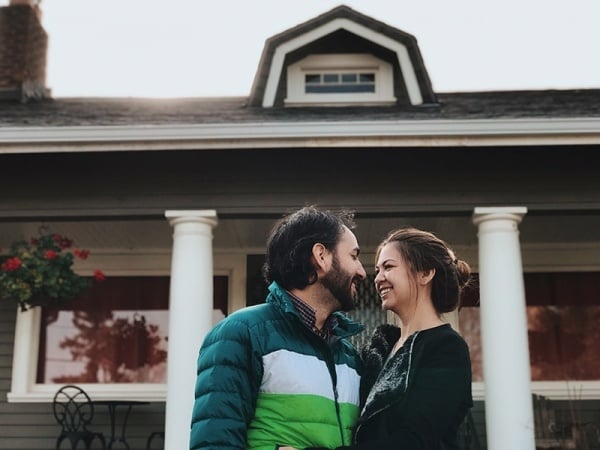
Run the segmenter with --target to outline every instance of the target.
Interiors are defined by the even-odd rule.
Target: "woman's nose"
[[[374,280],[376,286],[383,278],[382,272],[380,271],[378,272],[377,272],[375,277]]]

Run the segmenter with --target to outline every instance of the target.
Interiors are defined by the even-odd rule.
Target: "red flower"
[[[70,248],[73,244],[73,240],[65,237],[59,234],[56,233],[52,235],[52,237],[56,244],[62,249]]]
[[[71,247],[73,243],[73,240],[63,237],[62,237],[58,243],[61,248],[62,249],[66,249]]]
[[[1,271],[9,272],[14,271],[20,268],[22,263],[19,257],[14,257],[6,260],[0,267]]]
[[[93,276],[96,281],[100,282],[104,281],[106,277],[105,277],[104,273],[100,270],[96,269],[93,273]]]
[[[58,255],[56,251],[52,250],[46,250],[44,254],[44,258],[48,260],[52,260],[56,259]]]
[[[73,252],[74,255],[79,258],[83,260],[87,259],[88,255],[89,257],[90,252],[89,250],[75,249]]]
[[[90,251],[75,247],[73,240],[61,234],[55,233],[42,234],[42,228],[39,236],[27,240],[18,240],[12,243],[9,249],[0,253],[0,304],[5,299],[15,300],[23,311],[35,306],[39,306],[47,304],[57,305],[75,299],[95,282],[101,282],[107,277],[99,270],[94,271],[93,277],[78,275],[72,268],[76,258],[85,259],[90,255]],[[37,299],[44,298],[43,302]]]

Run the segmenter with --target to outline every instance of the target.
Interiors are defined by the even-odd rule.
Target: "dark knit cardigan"
[[[457,449],[457,430],[472,406],[471,383],[471,367],[468,346],[461,336],[452,329],[450,325],[446,324],[417,332],[408,338],[401,349],[386,363],[387,357],[400,335],[400,329],[391,325],[382,325],[375,330],[370,343],[362,352],[365,367],[361,381],[361,399],[364,406],[355,431],[354,445],[339,447],[336,450],[436,450]]]

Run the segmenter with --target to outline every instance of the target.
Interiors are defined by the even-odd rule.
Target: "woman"
[[[361,398],[363,407],[354,435],[354,444],[337,448],[350,450],[421,449],[457,449],[457,430],[472,405],[470,357],[467,345],[460,335],[441,319],[441,315],[458,308],[461,290],[470,280],[470,266],[465,262],[457,259],[446,243],[431,233],[412,228],[403,228],[390,233],[377,249],[375,284],[384,309],[394,312],[400,326],[384,325],[377,328],[370,343],[362,352],[365,368],[361,382]]]

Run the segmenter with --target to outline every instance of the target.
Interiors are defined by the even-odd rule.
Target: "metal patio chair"
[[[154,447],[152,445],[154,440],[158,439],[163,441],[163,447],[164,445],[165,433],[162,431],[156,431],[151,433],[148,437],[146,444],[146,450],[150,450]],[[163,448],[158,446],[155,448]]]
[[[87,450],[90,450],[94,440],[97,440],[101,445],[102,450],[106,448],[105,436],[102,433],[89,430],[88,427],[91,423],[94,416],[94,409],[90,398],[84,390],[77,386],[73,385],[65,385],[56,392],[53,402],[53,409],[54,415],[59,425],[61,426],[61,430],[56,442],[56,450],[60,449],[64,439],[69,441],[72,449],[76,449],[79,442],[83,442]]]

